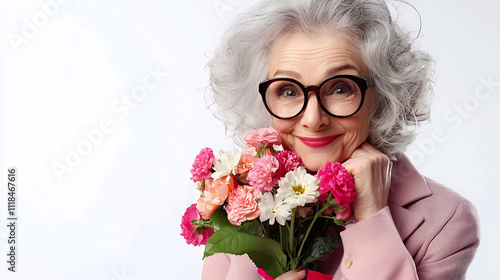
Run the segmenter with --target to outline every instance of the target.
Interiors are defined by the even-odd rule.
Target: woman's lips
[[[317,138],[301,137],[298,137],[304,144],[310,147],[314,148],[323,147],[329,144],[335,140],[337,136],[338,135],[334,135],[330,136]]]

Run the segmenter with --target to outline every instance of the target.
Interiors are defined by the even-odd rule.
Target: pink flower
[[[327,198],[329,193],[332,193],[335,200],[340,206],[344,208],[349,206],[354,200],[355,196],[355,186],[353,178],[341,164],[337,162],[335,163],[327,162],[326,165],[320,168],[315,176],[320,180],[319,186],[320,190],[320,195],[318,199],[321,201],[325,201]]]
[[[185,239],[188,244],[193,244],[194,246],[205,245],[209,237],[214,233],[213,229],[207,227],[201,228],[194,225],[191,221],[196,220],[200,220],[201,218],[200,214],[196,207],[196,204],[193,204],[187,208],[185,213],[182,218],[181,223],[181,234]]]
[[[260,192],[256,189],[250,186],[239,186],[234,189],[229,196],[227,207],[226,205],[227,217],[228,219],[233,225],[240,226],[242,222],[246,221],[253,220],[259,217],[261,212],[258,206],[259,201],[261,196]]]
[[[264,146],[281,145],[281,139],[278,134],[278,131],[273,128],[269,127],[270,128],[263,128],[249,132],[244,138],[244,141],[249,145],[259,149]]]
[[[199,154],[197,155],[190,171],[192,175],[191,179],[195,182],[201,181],[203,179],[211,179],[211,170],[214,159],[214,155],[212,149],[207,147],[201,150]]]
[[[328,208],[324,211],[323,211],[322,215],[329,216],[331,216],[334,212],[335,214],[335,207],[330,207]]]
[[[287,172],[295,170],[297,167],[304,166],[300,157],[294,153],[290,151],[281,151],[276,154],[276,157],[280,165],[280,177],[284,176]]]
[[[241,158],[236,168],[237,168],[236,173],[239,174],[247,173],[252,167],[254,163],[257,158],[257,152],[255,147],[249,147],[243,151]]]
[[[248,172],[247,179],[250,185],[258,189],[262,193],[271,190],[277,183],[280,177],[281,176],[276,176],[279,170],[279,163],[275,156],[264,156],[254,162],[252,169]]]
[[[352,210],[351,205],[347,205],[343,210],[337,212],[336,214],[336,218],[340,220],[348,221],[352,216]]]

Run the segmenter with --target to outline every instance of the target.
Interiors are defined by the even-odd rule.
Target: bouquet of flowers
[[[205,245],[204,258],[217,253],[225,253],[238,255],[247,254],[259,269],[259,273],[266,277],[276,277],[287,271],[302,268],[314,270],[318,260],[334,248],[340,240],[340,233],[345,222],[351,218],[352,214],[351,204],[355,197],[354,179],[340,163],[327,162],[314,176],[307,172],[299,156],[290,151],[283,150],[278,132],[272,128],[263,128],[249,133],[245,138],[246,148],[242,151],[235,149],[214,154],[210,148],[205,148],[197,155],[191,171],[191,180],[195,182],[201,194],[197,202],[189,207],[182,218],[181,233],[188,243],[196,246]]]

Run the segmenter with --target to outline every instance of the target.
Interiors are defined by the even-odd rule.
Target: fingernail
[[[304,270],[304,268],[301,268],[297,269],[297,272],[300,272]]]

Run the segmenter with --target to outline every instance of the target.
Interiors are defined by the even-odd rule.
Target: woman
[[[392,21],[387,6],[383,1],[329,0],[264,1],[264,2],[239,18],[227,32],[209,65],[214,98],[227,129],[238,141],[249,130],[272,125],[280,132],[285,148],[291,150],[300,156],[309,172],[314,173],[327,162],[340,162],[355,177],[356,199],[352,206],[355,220],[341,234],[342,244],[321,260],[318,270],[337,279],[463,279],[479,243],[479,232],[476,210],[470,202],[443,186],[420,175],[402,153],[415,137],[415,126],[429,118],[429,102],[432,68],[432,60],[427,53],[413,49],[412,39]],[[253,264],[246,255],[240,256],[217,254],[204,261],[203,279],[260,279]],[[277,279],[303,279],[305,271],[289,271]]]

